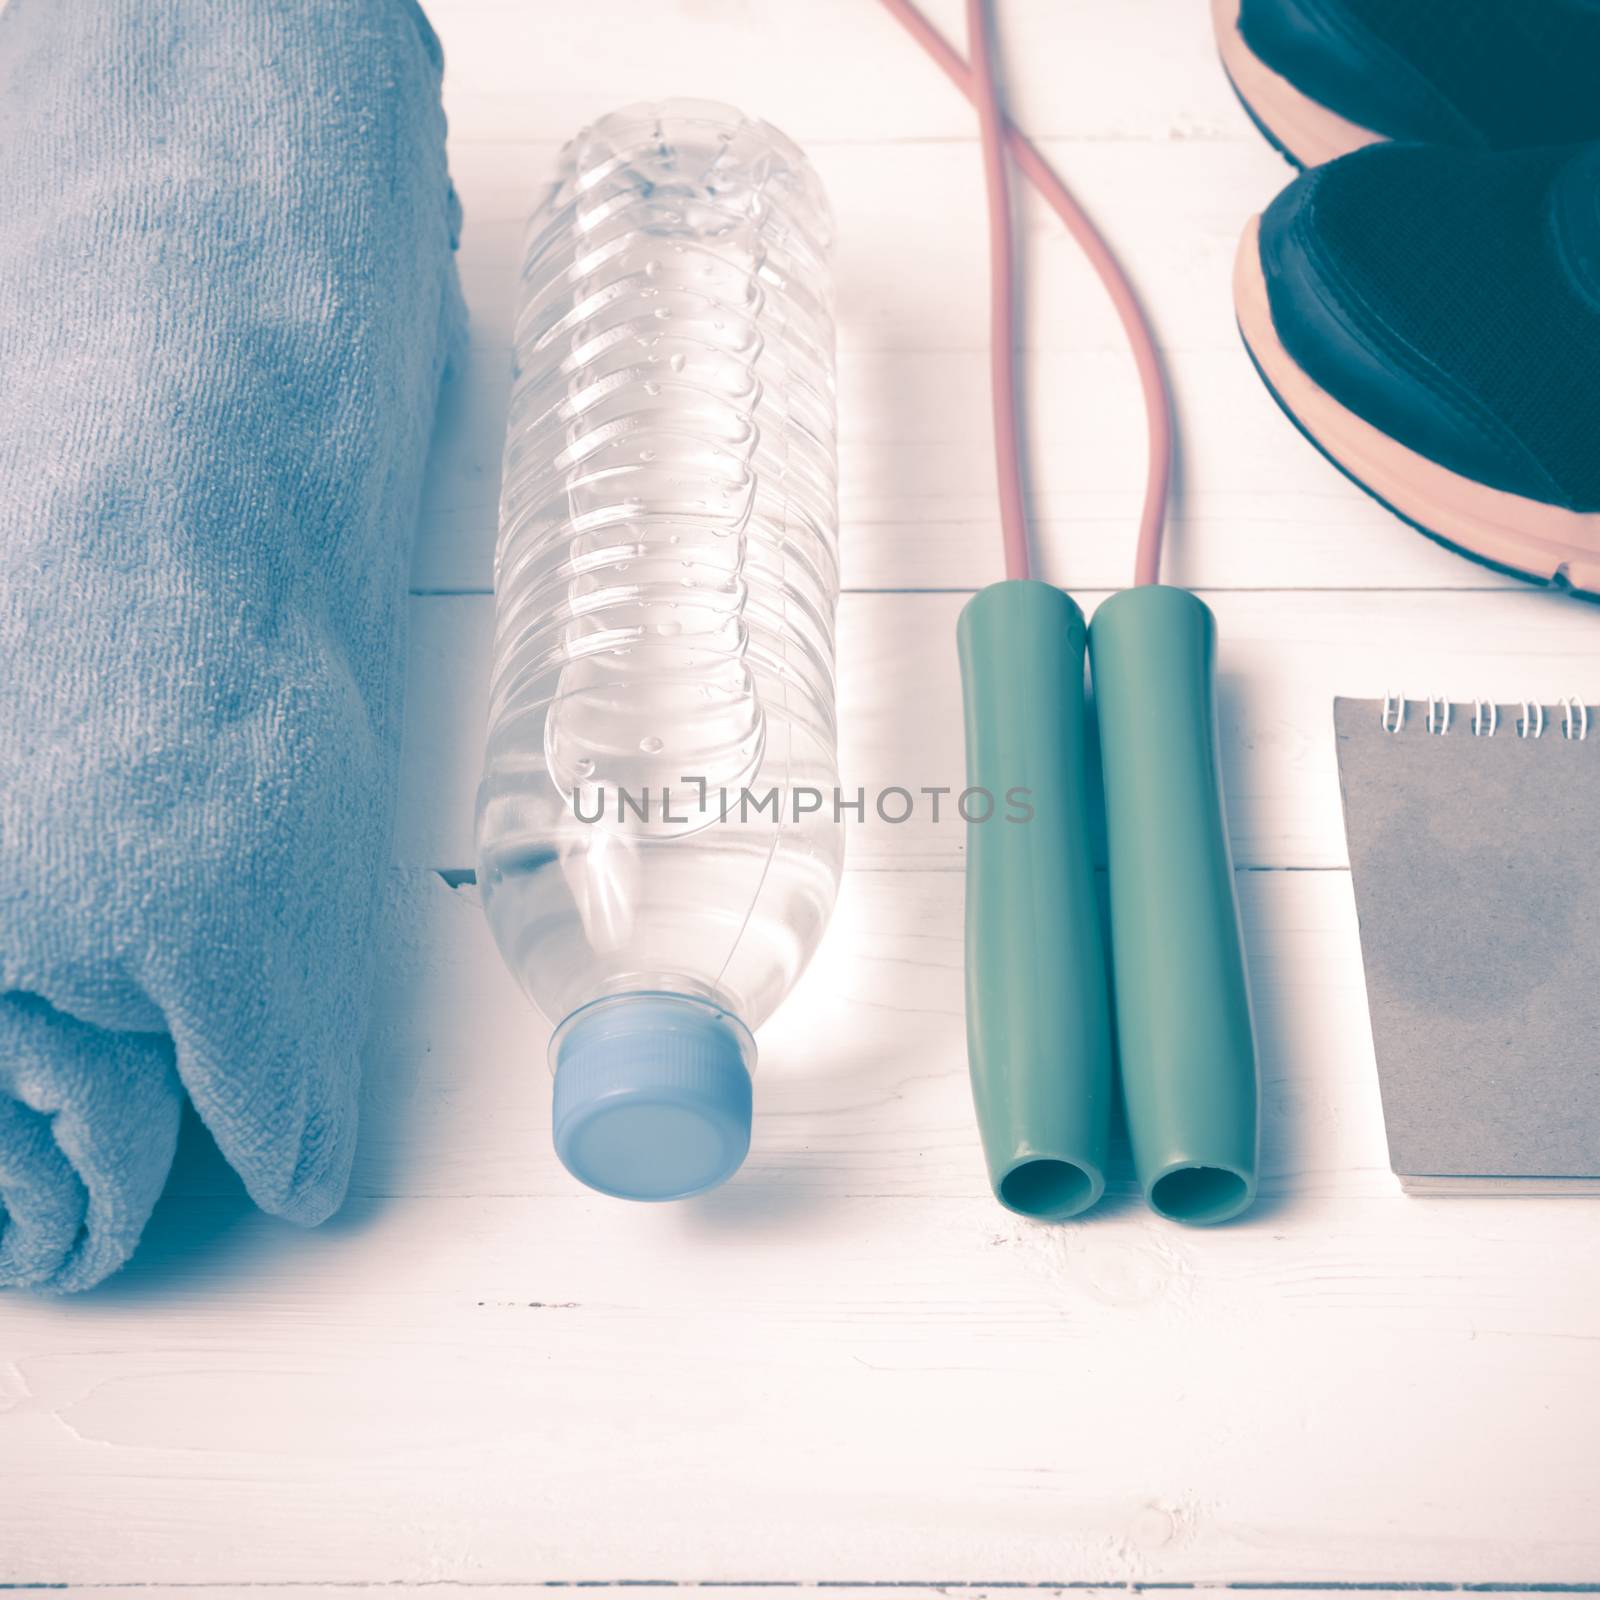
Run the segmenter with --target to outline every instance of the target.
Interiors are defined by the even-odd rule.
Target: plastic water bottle
[[[835,898],[844,845],[837,781],[833,665],[838,585],[833,343],[827,203],[803,154],[774,128],[716,104],[673,102],[618,111],[581,134],[563,153],[556,185],[535,216],[523,261],[495,572],[496,626],[487,759],[478,805],[479,880],[498,948],[552,1024],[555,1148],[570,1172],[599,1191],[636,1199],[671,1199],[715,1186],[737,1169],[749,1145],[756,1029],[793,985],[820,939]]]

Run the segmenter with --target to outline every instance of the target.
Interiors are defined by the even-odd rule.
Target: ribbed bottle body
[[[479,883],[501,952],[551,1022],[609,995],[657,991],[708,998],[756,1027],[789,989],[815,947],[832,906],[841,865],[833,670],[838,581],[833,348],[827,204],[803,155],[777,131],[720,106],[675,102],[612,114],[564,151],[556,184],[535,217],[523,263],[495,569],[496,619],[488,749],[478,808]]]

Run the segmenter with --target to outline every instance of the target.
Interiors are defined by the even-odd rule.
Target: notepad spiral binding
[[[1519,713],[1511,724],[1519,738],[1539,739],[1544,736],[1547,727],[1560,728],[1562,737],[1570,740],[1586,740],[1589,735],[1590,713],[1588,705],[1578,697],[1567,697],[1558,703],[1547,720],[1545,705],[1537,701],[1521,700]],[[1428,734],[1442,736],[1451,733],[1454,707],[1448,697],[1431,695],[1426,698],[1426,711],[1423,725]],[[1470,728],[1474,737],[1495,737],[1501,725],[1499,704],[1491,700],[1474,699]],[[1381,714],[1382,727],[1386,733],[1399,734],[1406,726],[1408,702],[1406,696],[1388,693],[1384,698]],[[1425,703],[1419,698],[1416,702],[1419,708]]]

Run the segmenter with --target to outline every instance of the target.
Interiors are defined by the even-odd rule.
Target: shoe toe
[[[1395,51],[1368,27],[1359,11],[1342,0],[1239,0],[1238,31],[1256,56],[1312,98],[1344,118],[1392,138],[1466,145],[1480,142],[1474,128],[1414,63]]]
[[[1331,187],[1349,180],[1355,162],[1402,167],[1413,152],[1406,146],[1386,146],[1362,151],[1305,175],[1287,187],[1260,218],[1259,259],[1275,334],[1290,358],[1318,387],[1391,439],[1467,478],[1538,499],[1558,498],[1548,474],[1501,421],[1428,350],[1414,340],[1421,320],[1394,315],[1394,307],[1428,294],[1426,240],[1418,240],[1414,282],[1386,286],[1387,311],[1378,309],[1364,289],[1383,266],[1363,254],[1362,236],[1347,229],[1330,232],[1321,222],[1321,209]]]

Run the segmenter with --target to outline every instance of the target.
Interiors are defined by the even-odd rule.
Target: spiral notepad
[[[1572,700],[1560,705],[1391,698],[1385,701],[1336,699],[1335,732],[1349,851],[1391,1164],[1407,1189],[1455,1192],[1508,1189],[1575,1193],[1600,1186],[1600,772],[1600,709]]]

